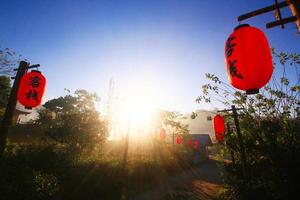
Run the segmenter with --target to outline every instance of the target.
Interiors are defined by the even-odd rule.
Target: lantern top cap
[[[250,25],[248,24],[240,24],[242,25],[238,25],[238,26],[234,28],[234,32],[235,31],[240,28],[245,27],[250,27]]]
[[[41,71],[37,70],[31,70],[31,72],[36,72],[41,73]]]

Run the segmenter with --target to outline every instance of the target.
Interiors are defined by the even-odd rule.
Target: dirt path
[[[222,186],[220,175],[220,170],[217,165],[217,161],[210,159],[203,163],[198,167],[194,168],[175,177],[170,178],[166,183],[152,190],[145,193],[141,196],[140,196],[135,199],[154,200],[180,200],[184,199],[191,200],[207,200],[216,198]]]

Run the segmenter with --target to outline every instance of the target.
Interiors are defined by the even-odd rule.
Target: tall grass
[[[100,149],[79,153],[70,147],[54,144],[44,144],[40,143],[28,145],[9,144],[6,150],[4,159],[1,161],[0,168],[1,173],[0,180],[0,199],[20,199],[24,200],[29,199],[118,199],[124,198],[129,199],[153,188],[163,184],[169,177],[174,176],[191,167],[190,162],[190,152],[182,150],[174,152],[171,148],[164,144],[156,142],[146,145],[136,146],[130,143],[128,151],[127,157],[124,161],[124,144],[122,142],[114,144],[108,144]]]

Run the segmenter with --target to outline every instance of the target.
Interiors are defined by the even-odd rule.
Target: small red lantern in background
[[[46,81],[45,77],[40,73],[42,72],[35,70],[30,71],[32,72],[27,73],[21,78],[17,96],[18,97],[18,101],[27,108],[32,108],[37,106],[41,104],[42,99],[45,89]]]
[[[188,139],[188,145],[192,147],[193,145],[193,140],[192,139]]]
[[[166,138],[166,132],[164,128],[160,128],[160,139],[163,140]]]
[[[224,118],[220,115],[216,115],[214,118],[214,127],[216,140],[219,142],[222,142],[224,138],[225,129],[225,125]]]
[[[197,140],[195,140],[194,143],[194,147],[195,149],[199,149],[200,145],[200,142]]]
[[[225,57],[227,68],[227,72],[228,78],[230,82],[235,88],[246,91],[246,94],[253,94],[258,93],[260,88],[267,84],[272,76],[273,68],[271,52],[267,39],[263,32],[257,28],[251,27],[247,24],[243,24],[235,28],[234,32],[230,35],[226,42],[225,47]]]
[[[183,140],[182,136],[177,136],[176,141],[177,144],[181,144],[183,141]]]

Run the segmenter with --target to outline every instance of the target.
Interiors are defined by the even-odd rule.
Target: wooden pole
[[[10,95],[2,121],[0,128],[0,159],[1,157],[2,159],[6,144],[6,140],[8,133],[9,129],[12,124],[13,115],[14,113],[17,101],[17,95],[18,89],[22,76],[26,73],[29,63],[25,62],[26,61],[21,61],[18,68],[17,72]]]
[[[300,1],[298,0],[286,0],[290,6],[290,9],[294,17],[296,17],[297,21],[296,19],[296,23],[299,33],[300,31]]]
[[[173,136],[172,140],[173,144],[172,145],[173,148],[172,149],[173,159],[175,159],[175,147],[176,149],[175,144],[175,135],[173,130],[172,138]],[[178,135],[178,134],[177,133],[177,135]]]
[[[235,164],[235,159],[233,150],[230,150],[230,151],[232,162],[233,167]],[[231,131],[229,123],[227,123],[227,134],[230,135],[231,133]]]
[[[175,144],[175,137],[174,132],[173,130],[172,137],[172,146],[174,150]]]
[[[237,112],[235,107],[234,105],[230,106],[232,107],[232,112],[234,120],[234,121],[236,128],[237,136],[238,140],[241,153],[242,170],[242,172],[245,179],[247,177],[246,164],[246,157],[243,141],[240,129]]]
[[[122,165],[125,171],[125,167],[127,163],[127,162],[129,147],[129,140],[131,128],[131,122],[129,118],[128,121],[127,130],[124,146],[123,159],[123,163]]]

